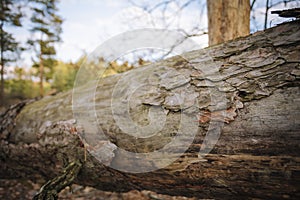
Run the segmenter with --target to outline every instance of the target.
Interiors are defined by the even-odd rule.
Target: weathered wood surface
[[[98,118],[98,123],[107,137],[118,147],[134,152],[150,152],[159,149],[170,141],[178,129],[178,121],[182,113],[197,122],[198,130],[193,142],[185,153],[171,165],[161,169],[147,173],[127,173],[110,168],[100,163],[92,154],[96,154],[100,144],[106,144],[107,139],[96,134],[89,134],[88,128],[78,124],[73,115],[71,106],[72,96],[71,91],[42,99],[38,101],[16,105],[1,115],[0,178],[13,178],[26,177],[32,179],[42,178],[49,179],[58,175],[64,166],[73,161],[81,160],[84,164],[75,183],[92,186],[102,190],[115,191],[141,190],[145,189],[167,194],[202,198],[237,199],[244,197],[260,199],[300,199],[300,159],[299,155],[300,133],[300,21],[293,21],[244,38],[210,48],[190,52],[183,55],[184,59],[178,56],[122,74],[101,79],[95,95],[95,107]],[[144,139],[137,138],[123,133],[114,120],[110,106],[113,92],[117,83],[124,78],[134,77],[149,84],[147,90],[134,93],[130,99],[130,118],[141,126],[148,125],[147,114],[152,105],[163,108],[167,122],[157,135]],[[203,140],[210,123],[215,121],[225,123],[218,141],[211,152],[200,160],[197,155],[203,144]],[[107,154],[106,164],[127,168],[135,163],[129,159],[124,159],[121,150],[113,148]],[[81,101],[86,105],[93,106],[93,97],[82,95]],[[86,163],[84,161],[84,150],[81,138],[84,132],[88,151]],[[225,94],[226,104],[216,105],[215,99]],[[172,98],[176,95],[182,97],[181,105]],[[116,102],[122,102],[123,95],[115,96]],[[85,94],[86,86],[79,89]],[[169,152],[177,157],[176,150]],[[153,164],[150,160],[144,167]],[[93,118],[90,123],[97,123]]]

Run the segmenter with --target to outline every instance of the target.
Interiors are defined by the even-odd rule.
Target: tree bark
[[[208,22],[209,46],[213,45],[218,44],[240,37],[249,35],[250,31],[250,2],[247,0],[207,0]]]
[[[41,178],[49,180],[57,176],[68,163],[80,161],[83,165],[75,182],[79,184],[91,186],[107,191],[125,192],[133,189],[142,190],[150,190],[160,193],[201,198],[228,199],[239,199],[243,197],[259,199],[300,199],[300,153],[299,149],[300,131],[300,21],[292,21],[253,35],[209,48],[188,53],[100,80],[95,91],[95,96],[85,95],[90,88],[85,85],[77,89],[82,93],[78,101],[90,108],[94,108],[98,119],[90,116],[89,109],[83,106],[75,109],[74,117],[72,111],[72,91],[45,98],[35,102],[24,102],[14,106],[1,115],[0,178],[17,178],[24,177],[34,180]],[[162,109],[165,119],[165,124],[154,136],[143,138],[127,135],[113,115],[123,116],[121,112],[113,113],[111,105],[122,105],[123,101],[130,111],[130,123],[139,124],[147,132],[147,125],[152,122],[148,117],[148,112],[157,108]],[[180,154],[181,144],[166,152],[167,156],[180,157],[171,164],[162,168],[164,160],[157,162],[150,159],[145,161],[142,166],[137,166],[133,157],[125,157],[123,149],[131,152],[148,153],[165,147],[176,136],[183,132],[182,144],[191,137],[195,127],[193,122],[197,123],[197,132],[187,150]],[[221,127],[221,134],[210,154],[198,158],[199,151],[205,151],[215,140],[205,140],[205,135]],[[120,170],[115,170],[116,166],[122,169],[135,169],[156,167],[159,169],[145,173],[132,173]],[[95,133],[92,126],[86,126],[78,119],[80,114],[89,116],[87,124],[100,126]],[[131,79],[146,83],[132,93],[131,87],[134,83]],[[186,119],[189,123],[182,132],[180,120]],[[219,99],[223,94],[226,103],[218,106]],[[123,88],[118,93],[114,93],[119,87]],[[101,130],[106,136],[98,134]],[[85,147],[88,153],[85,159]]]
[[[3,29],[4,23],[5,22],[1,21],[0,28],[0,43],[1,47],[0,52],[1,56],[0,61],[1,70],[0,71],[1,84],[0,89],[0,97],[1,103],[0,101],[0,106],[3,105],[5,105],[5,101],[4,84],[4,71],[5,63],[3,55],[4,57],[4,39],[3,34],[4,36]],[[3,6],[2,2],[1,1],[1,6]]]
[[[44,83],[43,85],[44,77],[44,66],[42,52],[42,42],[40,42],[40,46],[39,61],[39,72],[40,84],[39,82],[40,90],[40,97],[43,97],[44,95]],[[41,35],[41,39],[42,41],[42,37]]]

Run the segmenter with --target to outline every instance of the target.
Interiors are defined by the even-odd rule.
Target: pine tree
[[[31,4],[32,13],[31,20],[33,26],[30,30],[33,34],[33,39],[30,39],[28,42],[33,48],[36,54],[34,61],[33,67],[37,68],[38,70],[40,82],[40,96],[44,96],[44,88],[43,84],[44,80],[49,80],[53,73],[53,68],[55,65],[56,61],[54,57],[56,54],[56,50],[54,45],[61,40],[60,35],[62,31],[61,26],[63,21],[61,17],[57,15],[58,9],[56,5],[58,2],[58,0],[30,0]]]
[[[5,28],[8,26],[21,26],[20,18],[22,17],[22,14],[19,6],[15,6],[17,5],[17,0],[0,0],[0,10],[0,55],[1,77],[0,100],[0,104],[4,104],[4,74],[5,70],[4,70],[7,63],[12,62],[16,60],[20,54],[21,49],[18,42],[16,42],[16,41],[12,34],[6,31]]]

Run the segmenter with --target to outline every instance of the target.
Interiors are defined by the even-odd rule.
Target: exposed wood
[[[97,87],[95,97],[81,95],[82,105],[95,106],[98,121],[91,117],[90,123],[99,125],[109,140],[97,134],[91,134],[89,129],[74,119],[71,106],[72,96],[71,91],[42,99],[38,101],[16,105],[1,115],[0,126],[1,137],[0,152],[0,178],[14,178],[25,177],[34,180],[40,178],[48,180],[60,174],[63,168],[71,162],[84,161],[84,142],[88,151],[87,158],[75,182],[79,184],[91,186],[108,191],[150,190],[160,193],[201,198],[230,199],[250,198],[261,199],[300,199],[300,132],[300,21],[293,21],[250,36],[202,50],[193,51],[182,55],[185,59],[179,56],[101,80]],[[120,148],[133,152],[151,152],[167,145],[178,131],[178,123],[182,115],[192,122],[197,122],[198,130],[193,142],[185,153],[171,165],[148,173],[128,173],[107,167],[112,166],[139,168],[133,160],[124,159],[124,153]],[[147,113],[152,106],[162,107],[166,120],[162,130],[158,130],[157,134],[147,139],[137,138],[124,133],[115,121],[112,111],[112,96],[117,84],[124,83],[124,94],[131,89],[130,81],[134,76],[136,81],[146,82],[146,90],[139,90],[130,96],[118,95],[114,97],[116,102],[129,98],[130,117],[136,123],[144,126],[148,124]],[[198,158],[198,153],[201,148],[211,144],[202,142],[211,122],[221,122],[225,122],[220,138],[210,153],[202,158]],[[218,98],[225,94],[226,105],[217,106],[214,100]],[[178,148],[168,153],[175,157],[182,146],[178,143]],[[158,164],[150,160],[142,166],[146,168]],[[79,89],[84,95],[89,88],[85,85]],[[183,141],[190,139],[190,132],[184,132],[185,137]],[[90,112],[82,107],[82,114]],[[182,98],[181,100],[174,100],[174,96]],[[186,128],[194,128],[194,123]],[[103,156],[97,159],[98,153]]]
[[[240,37],[249,35],[250,31],[250,4],[249,0],[207,0],[208,21],[209,46],[213,45],[218,44]]]

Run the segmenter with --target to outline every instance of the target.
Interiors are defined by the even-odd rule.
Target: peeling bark
[[[98,124],[106,137],[93,132],[90,127],[85,127],[75,119],[80,114],[91,114],[86,107],[78,108],[73,116],[71,104],[72,100],[72,91],[41,99],[42,100],[16,105],[1,115],[0,178],[14,178],[25,177],[33,180],[43,178],[48,180],[58,175],[68,163],[80,161],[84,163],[75,183],[96,187],[102,190],[124,192],[134,189],[141,190],[145,189],[167,194],[202,198],[237,199],[244,197],[262,199],[300,198],[300,159],[299,155],[300,105],[299,101],[300,59],[300,21],[294,21],[246,37],[206,49],[194,51],[121,74],[102,79],[96,87],[95,99],[87,94],[89,89],[86,85],[79,88],[82,95],[79,101],[95,109],[98,119],[91,118],[88,124]],[[116,170],[105,165],[138,168],[130,157],[125,159],[123,149],[132,152],[147,153],[160,149],[170,142],[179,129],[179,123],[182,115],[195,124],[187,125],[186,130],[191,130],[197,125],[197,133],[184,154],[179,153],[181,145],[169,152],[170,156],[180,156],[172,164],[161,169],[147,173],[128,173]],[[152,121],[148,119],[148,112],[152,109],[161,109],[161,115],[155,117],[164,117],[166,122],[161,130],[155,135],[148,138],[138,138],[124,133],[115,121],[111,106],[113,101],[122,108],[122,102],[129,106],[131,121],[145,127]],[[217,143],[209,154],[202,158],[198,158],[198,152],[211,144],[204,140],[208,129],[218,127],[210,127],[211,123],[225,123]],[[137,81],[148,83],[136,92],[131,92],[132,86],[130,81],[133,77]],[[122,84],[121,89],[112,100],[112,96],[117,84]],[[183,134],[183,142],[191,139],[188,131]],[[144,168],[157,164],[150,161],[144,163]],[[117,114],[124,115],[121,110],[116,110]],[[88,151],[85,163],[85,147]]]

